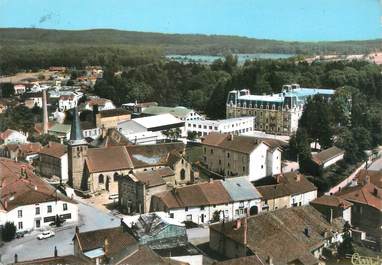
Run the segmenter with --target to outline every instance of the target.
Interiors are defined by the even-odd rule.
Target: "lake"
[[[204,64],[210,64],[214,61],[218,59],[224,59],[224,56],[206,55],[178,55],[174,54],[176,55],[168,55],[165,57],[171,60],[180,62],[185,63],[189,63],[194,62]],[[295,56],[294,54],[287,54],[267,53],[257,53],[253,54],[233,54],[238,56],[238,63],[241,64],[248,60],[271,59],[286,59]]]

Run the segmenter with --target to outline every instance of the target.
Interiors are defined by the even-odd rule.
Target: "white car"
[[[40,240],[49,238],[55,236],[55,233],[53,231],[47,230],[49,231],[44,231],[36,237],[38,238],[36,239],[39,239]]]

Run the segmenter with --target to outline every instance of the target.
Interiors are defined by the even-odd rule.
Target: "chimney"
[[[77,225],[75,228],[75,233],[78,234],[79,232],[79,227]]]
[[[334,209],[330,208],[330,212],[329,223],[332,224],[333,220],[333,210]]]
[[[307,227],[304,229],[304,233],[306,237],[309,237],[309,229]]]
[[[238,220],[235,220],[233,229],[236,230],[240,229],[241,225],[241,219],[236,219]]]
[[[267,265],[273,265],[273,260],[272,256],[268,256],[266,262]]]
[[[47,134],[48,132],[48,116],[47,105],[47,101],[46,90],[44,89],[42,93],[43,97],[43,128],[43,134]]]
[[[296,177],[295,178],[296,182],[300,182],[301,178],[301,175],[298,173],[296,173]]]
[[[98,105],[93,105],[93,118],[94,126],[98,127],[97,126],[97,115],[99,114],[99,110]]]
[[[233,133],[229,133],[228,138],[229,141],[232,141],[234,137]]]
[[[105,256],[108,256],[109,252],[109,248],[110,246],[109,241],[107,237],[105,237],[104,242],[104,250]]]
[[[58,257],[58,253],[56,245],[54,248],[54,257]]]
[[[17,252],[14,256],[14,263],[18,263],[18,257]]]
[[[209,179],[209,183],[212,183],[213,182],[213,178],[211,176]]]

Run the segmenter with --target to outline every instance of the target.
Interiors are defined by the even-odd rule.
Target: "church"
[[[78,109],[74,107],[74,113],[71,128],[70,140],[68,142],[68,157],[69,183],[74,189],[89,193],[93,193],[101,191],[106,191],[112,195],[118,194],[118,179],[135,173],[155,171],[159,169],[169,168],[175,173],[166,182],[173,185],[191,183],[194,181],[194,173],[190,164],[185,158],[185,145],[180,142],[162,143],[150,145],[139,145],[125,144],[95,148],[90,147],[86,140],[82,136],[81,132]]]

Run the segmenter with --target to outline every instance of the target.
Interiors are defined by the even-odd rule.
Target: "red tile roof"
[[[346,200],[336,196],[322,195],[324,196],[319,197],[314,200],[310,202],[310,204],[321,205],[332,207],[336,207],[346,209],[352,206],[353,204],[350,202],[349,202]]]
[[[167,191],[153,195],[159,198],[166,206],[169,209],[190,207],[208,205],[215,205],[228,203],[233,201],[224,187],[221,181],[213,181],[211,182],[206,182],[187,186],[175,189],[171,191]]]
[[[59,143],[51,142],[40,151],[40,154],[45,155],[46,155],[57,158],[61,158],[67,151],[67,149],[65,145]]]
[[[111,171],[128,169],[133,167],[132,163],[128,154],[124,146],[114,146],[106,148],[89,148],[87,157],[86,162],[88,169],[90,173]]]
[[[33,169],[30,165],[3,158],[0,158],[0,172],[1,196],[0,201],[2,208],[8,211],[19,206],[54,201],[57,199],[74,203],[76,203],[58,192],[54,188],[34,174]]]
[[[382,210],[382,190],[372,183],[367,183],[367,184],[355,186],[356,187],[349,187],[341,190],[340,192],[335,194],[336,196],[354,203],[358,203],[368,205],[375,208],[379,210]]]

